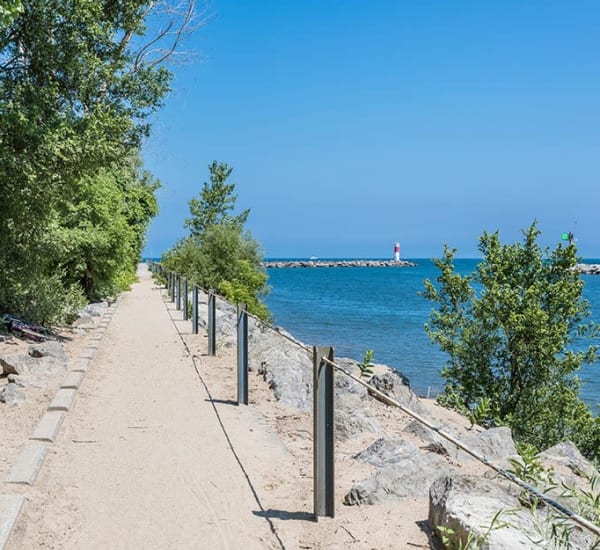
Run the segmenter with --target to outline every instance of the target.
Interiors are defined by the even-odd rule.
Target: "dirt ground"
[[[335,517],[313,520],[312,439],[312,416],[280,406],[260,375],[250,372],[248,406],[237,406],[236,347],[219,349],[216,357],[207,356],[207,336],[191,334],[191,324],[184,321],[144,268],[139,271],[140,281],[123,295],[72,407],[33,487],[2,484],[0,492],[25,494],[26,503],[7,546],[9,550],[32,548],[230,548],[342,549],[436,548],[428,523],[428,498],[413,499],[370,506],[343,506],[342,499],[354,482],[368,477],[372,467],[351,458],[375,440],[375,433],[337,444],[335,461],[336,497]],[[0,403],[0,474],[3,478],[63,380],[61,376],[44,388],[28,388],[26,404],[11,409]],[[399,411],[374,400],[373,410],[388,434],[400,434],[410,419]],[[431,418],[441,418],[458,436],[467,433],[468,422],[429,401],[422,401]],[[69,334],[65,346],[69,358],[76,358],[90,334]],[[1,344],[12,352],[14,344]]]

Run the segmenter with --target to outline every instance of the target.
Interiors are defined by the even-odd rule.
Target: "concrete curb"
[[[48,407],[48,411],[69,411],[73,404],[75,398],[76,390],[68,388],[60,388],[57,392],[54,398]]]
[[[31,442],[26,443],[18,457],[12,466],[5,480],[5,483],[13,483],[18,484],[33,485],[45,460],[48,450],[47,444]]]
[[[85,376],[85,372],[80,370],[74,370],[69,372],[67,376],[63,382],[60,388],[73,389],[78,389],[80,386]]]
[[[20,495],[0,495],[0,550],[4,549],[24,503],[24,496]]]
[[[32,440],[46,441],[52,443],[56,438],[64,418],[64,412],[60,411],[47,411],[41,419],[30,438]]]
[[[89,348],[86,348],[80,353],[79,358],[82,359],[92,359],[94,355],[95,351],[94,349],[87,347]]]
[[[81,372],[85,372],[89,369],[90,365],[90,360],[88,359],[79,359],[75,364],[72,370],[72,371]]]
[[[57,437],[66,413],[72,407],[77,391],[81,384],[117,307],[118,302],[116,302],[106,310],[95,332],[89,336],[88,345],[76,360],[72,369],[66,377],[57,393],[13,464],[3,483],[33,486],[43,465],[49,450],[49,443],[53,443]],[[25,502],[25,495],[8,495],[0,494],[0,550],[4,549]]]

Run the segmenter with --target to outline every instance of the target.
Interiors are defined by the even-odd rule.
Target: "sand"
[[[427,521],[428,506],[427,497],[371,506],[343,506],[342,499],[353,483],[368,476],[372,468],[351,458],[376,438],[371,433],[336,446],[336,517],[314,520],[312,482],[312,416],[282,407],[259,375],[250,372],[248,406],[236,405],[236,347],[219,349],[216,357],[207,357],[207,335],[191,335],[191,326],[165,297],[165,291],[155,285],[144,265],[140,267],[139,280],[121,299],[78,394],[73,408],[67,413],[58,438],[49,447],[48,455],[34,487],[1,484],[0,494],[22,493],[27,500],[6,547],[10,550],[29,548],[177,548],[220,549],[285,548],[289,549],[328,548],[378,549],[393,548],[436,548]],[[0,474],[3,478],[62,380],[42,390],[29,393],[26,406],[0,409]],[[410,420],[397,410],[374,401],[373,409],[390,434],[399,433]],[[467,431],[465,420],[427,401],[429,415],[443,417],[459,436]],[[75,334],[66,347],[70,357],[76,357],[89,336]]]

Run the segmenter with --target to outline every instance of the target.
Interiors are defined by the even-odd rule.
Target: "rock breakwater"
[[[581,274],[590,275],[600,275],[600,264],[579,264],[575,267]]]
[[[415,263],[404,260],[394,261],[396,260],[286,260],[282,261],[266,261],[261,264],[266,268],[331,268],[336,267],[340,268],[351,267],[416,267]]]

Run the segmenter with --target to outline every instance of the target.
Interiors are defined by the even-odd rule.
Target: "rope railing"
[[[451,434],[433,424],[423,417],[366,382],[355,376],[339,365],[323,356],[321,360],[366,388],[372,394],[376,395],[385,402],[400,409],[406,414],[436,433],[483,464],[492,469],[510,481],[516,484],[530,493],[541,501],[550,506],[580,525],[600,536],[600,527],[579,515],[530,484],[522,480],[510,472],[498,466],[485,457],[474,451]]]
[[[525,481],[476,452],[456,438],[453,434],[434,424],[427,419],[348,371],[327,356],[327,351],[333,348],[314,348],[298,341],[279,328],[250,313],[243,307],[238,307],[238,367],[241,354],[246,363],[245,374],[238,368],[238,403],[240,399],[240,392],[245,392],[245,404],[247,404],[247,371],[248,345],[247,340],[248,332],[247,321],[240,322],[240,318],[249,317],[254,319],[260,328],[265,328],[286,339],[294,345],[310,354],[313,353],[315,403],[314,412],[317,417],[317,383],[320,365],[324,364],[343,374],[368,390],[369,395],[375,396],[385,403],[396,408],[434,432],[506,479],[515,484],[582,527],[600,537],[600,527],[567,507]],[[329,439],[333,437],[330,433],[322,437],[317,435],[318,421],[314,419],[313,445],[320,445],[322,449],[314,451],[315,481],[315,519],[320,515],[334,515],[330,505],[333,500],[332,465],[334,444]],[[330,464],[324,471],[325,484],[331,486],[324,490],[317,471],[318,463]],[[194,285],[204,291],[210,299],[211,295],[234,307],[229,300],[213,291]],[[240,325],[245,332],[245,343],[240,343],[239,332]],[[168,283],[175,280],[176,273],[169,272]],[[171,284],[166,287],[175,294],[176,285]],[[328,425],[334,421],[328,417],[322,425]],[[333,387],[327,389],[333,401]],[[171,301],[176,297],[170,293]],[[245,376],[245,380],[240,380],[239,376]],[[319,497],[316,493],[323,493]]]

